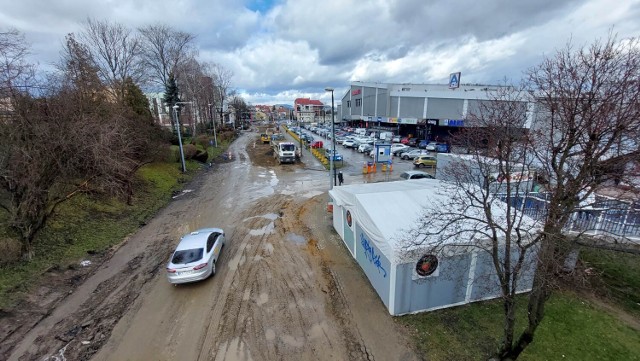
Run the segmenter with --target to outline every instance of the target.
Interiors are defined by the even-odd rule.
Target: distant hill
[[[275,104],[276,108],[279,107],[283,107],[288,109],[291,110],[293,109],[293,105],[289,104]]]

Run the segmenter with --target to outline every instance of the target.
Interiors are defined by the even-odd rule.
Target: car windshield
[[[410,175],[407,173],[402,173],[400,177],[404,179],[409,179]]]
[[[185,264],[198,261],[202,259],[204,250],[203,248],[199,248],[195,249],[181,250],[175,252],[171,262],[174,264]]]
[[[282,150],[285,151],[293,151],[295,150],[295,146],[291,144],[284,144],[286,145],[282,145]]]

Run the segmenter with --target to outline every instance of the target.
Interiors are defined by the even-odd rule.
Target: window
[[[173,256],[171,262],[174,264],[185,264],[198,261],[203,258],[203,251],[202,247],[197,249],[193,249],[176,251]]]
[[[412,89],[410,88],[402,88],[402,91],[409,91]]]
[[[358,98],[360,99],[356,99],[355,102],[355,106],[357,107],[361,107],[362,103],[362,99]]]
[[[213,233],[211,234],[210,234],[207,240],[207,248],[206,252],[208,253],[212,251],[211,250],[219,233]]]
[[[350,108],[351,106],[351,101],[347,101],[347,108]]]

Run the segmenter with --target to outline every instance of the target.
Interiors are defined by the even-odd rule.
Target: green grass
[[[580,256],[581,260],[585,267],[592,267],[596,273],[600,274],[600,279],[605,288],[606,295],[611,297],[614,301],[622,306],[625,310],[640,319],[640,256],[633,254],[588,248],[582,248]]]
[[[598,307],[581,300],[579,296],[571,293],[561,293],[548,300],[545,317],[536,334],[534,341],[519,360],[529,361],[538,360],[553,360],[557,359],[578,361],[585,360],[640,360],[640,331],[634,330],[615,317]]]
[[[76,264],[90,252],[101,252],[121,242],[128,235],[134,232],[170,200],[173,191],[181,188],[182,184],[192,178],[200,165],[195,162],[187,162],[188,173],[181,174],[179,163],[160,163],[147,165],[138,170],[133,203],[131,206],[121,201],[113,199],[98,199],[85,195],[80,195],[60,205],[58,211],[50,220],[46,227],[39,233],[35,246],[35,255],[31,262],[18,262],[0,267],[0,307],[10,307],[23,295],[41,274],[52,267],[64,269]]]
[[[571,293],[558,293],[548,301],[544,320],[536,333],[534,341],[524,352],[518,360],[640,360],[640,332],[632,329],[604,311],[580,300],[577,296]],[[486,360],[497,348],[502,332],[502,307],[500,302],[493,301],[472,304],[455,308],[399,317],[399,321],[411,330],[418,350],[423,357],[432,361],[443,360]],[[526,306],[526,294],[518,298],[519,311],[517,329],[522,330],[524,326]]]

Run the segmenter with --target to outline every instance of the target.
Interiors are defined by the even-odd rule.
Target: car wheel
[[[400,157],[404,160],[408,160],[408,158],[409,157],[405,156]]]
[[[419,168],[423,168],[424,166],[424,164],[419,164]]]
[[[216,271],[216,263],[215,261],[212,263],[211,276],[215,275]]]

